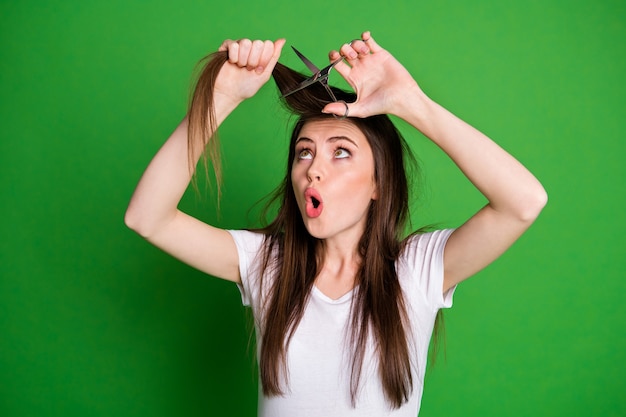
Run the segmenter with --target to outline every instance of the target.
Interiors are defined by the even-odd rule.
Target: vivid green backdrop
[[[205,276],[165,255],[125,228],[122,214],[143,168],[184,114],[192,69],[201,57],[217,48],[223,38],[285,38],[315,61],[326,63],[326,52],[368,30],[411,70],[429,95],[488,134],[516,156],[542,180],[551,200],[534,227],[503,257],[457,290],[454,308],[447,312],[447,353],[428,374],[421,416],[626,416],[625,350],[624,207],[625,74],[626,5],[623,1],[420,1],[297,2],[291,1],[39,1],[1,2],[0,7],[0,416],[252,416],[256,408],[255,370],[248,347],[247,318],[234,285]],[[213,208],[214,196],[187,194],[182,204],[185,210],[220,226],[240,228],[249,225],[247,209],[276,185],[285,162],[286,120],[277,103],[272,83],[234,113],[222,128],[225,179],[220,217]],[[426,140],[400,124],[425,166],[425,184],[413,217],[414,224],[458,225],[485,202],[444,155]],[[287,48],[280,61],[303,69]]]

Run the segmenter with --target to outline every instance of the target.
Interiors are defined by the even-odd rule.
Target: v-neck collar
[[[349,301],[352,297],[354,291],[354,287],[347,292],[338,298],[334,299],[328,296],[324,293],[314,284],[312,290],[314,295],[315,295],[322,300],[330,304],[341,304]]]

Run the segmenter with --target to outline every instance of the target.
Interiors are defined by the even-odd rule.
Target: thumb
[[[347,117],[351,115],[352,107],[353,103],[349,104],[342,100],[341,101],[329,103],[322,109],[322,113],[333,114],[339,117],[343,118]]]
[[[283,47],[286,41],[285,39],[279,39],[273,42],[269,40],[265,41],[265,46],[263,50],[263,54],[258,66],[256,68],[256,72],[259,74],[263,73],[267,75],[271,74],[274,68],[277,63],[281,53]]]
[[[281,54],[282,49],[286,42],[286,39],[282,38],[277,40],[274,43],[274,52],[270,61],[270,65],[267,66],[273,68],[277,62]]]
[[[275,52],[277,53],[277,57],[279,57],[283,47],[285,45],[286,41],[286,39],[284,38],[279,38],[281,39],[277,39],[274,43],[275,47]]]

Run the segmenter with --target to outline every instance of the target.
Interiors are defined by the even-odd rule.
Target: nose
[[[323,163],[320,158],[314,157],[309,166],[307,170],[307,179],[311,182],[318,181],[318,182],[322,180],[324,170]]]

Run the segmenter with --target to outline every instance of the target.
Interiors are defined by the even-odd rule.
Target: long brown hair
[[[377,115],[372,117],[347,119],[363,132],[372,149],[378,198],[370,203],[365,230],[358,247],[362,262],[356,275],[350,319],[348,339],[352,355],[350,393],[353,406],[356,401],[368,340],[373,340],[379,364],[379,372],[385,396],[392,407],[398,408],[409,399],[413,386],[413,377],[407,336],[409,331],[405,304],[395,265],[406,241],[403,237],[409,214],[409,188],[407,173],[409,166],[417,170],[417,164],[403,138],[387,115]],[[291,169],[295,151],[295,141],[304,125],[309,122],[334,116],[321,114],[322,108],[331,101],[327,91],[317,83],[285,98],[284,103],[290,111],[299,117],[292,132],[284,178],[269,202],[279,205],[276,217],[260,231],[266,235],[264,251],[263,277],[271,277],[270,290],[262,305],[263,315],[259,324],[261,342],[259,364],[263,393],[268,396],[283,394],[283,382],[289,380],[286,365],[286,353],[290,340],[303,316],[315,279],[323,260],[319,251],[319,241],[307,232],[297,205],[291,184]],[[221,65],[227,60],[224,52],[211,56],[196,85],[189,112],[189,140],[195,143],[200,135],[203,145],[212,145],[216,149],[211,137],[216,130],[211,89]],[[280,92],[284,93],[306,77],[278,63],[272,73]],[[349,103],[356,99],[356,94],[333,88],[336,97]],[[215,151],[208,156],[214,164],[219,156]]]

